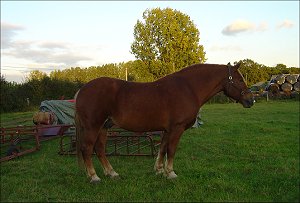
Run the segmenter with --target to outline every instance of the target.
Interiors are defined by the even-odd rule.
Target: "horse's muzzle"
[[[244,108],[249,108],[253,106],[255,102],[253,95],[251,93],[251,97],[250,95],[245,97],[245,98],[242,99],[241,104],[242,104]]]

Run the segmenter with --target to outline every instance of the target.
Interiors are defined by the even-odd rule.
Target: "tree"
[[[283,74],[288,74],[289,72],[289,70],[288,70],[286,65],[284,64],[278,64],[275,66],[275,70],[276,69]]]
[[[240,68],[239,69],[244,77],[246,81],[247,85],[249,87],[258,82],[265,81],[269,80],[268,79],[268,75],[266,71],[265,72],[266,67],[263,65],[257,63],[250,59],[243,59],[245,60],[240,60],[241,64]],[[235,64],[237,63],[236,61]]]
[[[154,79],[161,77],[176,71],[194,63],[202,63],[206,61],[203,46],[199,44],[199,37],[200,33],[188,15],[184,14],[179,11],[168,8],[164,9],[156,8],[151,10],[147,9],[143,14],[144,22],[138,20],[134,28],[134,41],[131,46],[131,53],[134,54],[137,59],[142,61],[147,69],[148,72],[153,75]]]
[[[27,77],[27,81],[34,80],[32,79],[36,80],[40,80],[39,81],[48,76],[47,75],[47,74],[41,71],[37,70],[32,70],[34,71],[31,71]]]

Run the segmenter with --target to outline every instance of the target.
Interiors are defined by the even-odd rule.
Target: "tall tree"
[[[27,81],[33,80],[37,80],[41,81],[43,78],[47,77],[47,74],[39,70],[32,70],[34,71],[30,71],[29,75],[26,77]]]
[[[134,28],[134,41],[131,46],[131,53],[133,53],[137,59],[142,61],[150,74],[152,74],[154,79],[161,77],[165,75],[176,71],[188,65],[196,63],[202,63],[206,61],[203,46],[199,44],[199,32],[195,25],[188,15],[184,14],[179,11],[168,8],[164,9],[156,8],[151,10],[147,9],[143,14],[143,21],[138,20]]]
[[[246,59],[238,61],[241,62],[240,70],[245,79],[247,84],[249,87],[254,84],[258,82],[265,81],[267,81],[268,77],[268,75],[266,71],[265,70],[265,66],[261,64],[259,64],[250,59]],[[236,61],[235,64],[237,63]]]

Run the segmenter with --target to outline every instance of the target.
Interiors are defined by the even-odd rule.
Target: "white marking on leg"
[[[166,159],[165,166],[165,171],[164,176],[168,178],[166,179],[173,179],[177,178],[177,176],[173,169],[173,159]]]
[[[164,173],[163,162],[161,159],[163,158],[159,155],[161,154],[159,152],[154,166],[154,170],[156,171],[156,175]]]

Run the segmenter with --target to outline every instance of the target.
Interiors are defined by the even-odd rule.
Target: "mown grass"
[[[49,202],[69,201],[84,202],[90,201],[105,202],[127,201],[134,202],[164,201],[185,202],[203,201],[208,202],[241,201],[245,202],[270,201],[299,202],[299,101],[258,102],[252,109],[244,109],[238,104],[211,104],[203,106],[202,115],[204,125],[197,129],[191,129],[185,132],[179,144],[174,165],[178,178],[170,181],[160,176],[156,176],[153,170],[154,158],[146,157],[109,157],[110,162],[121,176],[121,180],[113,180],[104,176],[99,161],[94,157],[95,167],[102,181],[100,184],[94,185],[89,184],[84,172],[79,170],[75,156],[64,156],[58,155],[59,145],[59,139],[43,142],[40,151],[7,162],[1,163],[1,202],[29,201],[34,202],[38,201]]]

